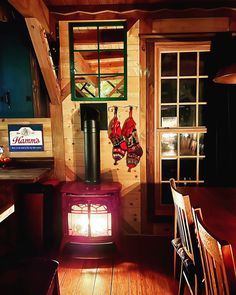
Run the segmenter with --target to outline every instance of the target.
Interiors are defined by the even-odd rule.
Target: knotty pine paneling
[[[101,179],[106,180],[119,181],[122,185],[122,194],[121,199],[123,224],[125,225],[124,232],[129,233],[140,233],[141,215],[140,201],[141,197],[140,188],[140,164],[129,173],[125,156],[115,167],[112,155],[112,145],[108,137],[108,130],[102,131],[100,133],[101,169]],[[71,173],[67,173],[67,180],[71,181],[77,178],[84,180],[84,151],[83,132],[80,125],[80,102],[71,101],[70,92],[63,102],[63,119],[64,131],[65,153],[66,169]],[[140,71],[139,60],[139,21],[128,31],[127,36],[128,62],[128,101],[106,101],[108,108],[115,105],[118,106],[118,116],[122,127],[129,114],[129,105],[134,105],[133,116],[137,124],[137,129],[139,134],[140,109],[139,100],[139,75]],[[66,86],[70,77],[69,68],[69,49],[68,26],[68,22],[62,20],[59,24],[60,54],[61,84],[62,88]],[[108,125],[113,116],[113,112],[108,110]]]
[[[19,158],[26,157],[24,158],[39,157],[53,157],[52,144],[51,123],[51,119],[49,118],[20,118],[18,119],[2,119],[0,123],[0,145],[4,145],[3,146],[7,155],[12,158]],[[9,152],[8,135],[8,124],[42,124],[43,126],[44,149],[44,151],[36,152]]]

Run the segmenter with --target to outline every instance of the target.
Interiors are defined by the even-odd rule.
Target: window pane
[[[166,156],[176,156],[177,154],[177,134],[173,133],[164,133],[166,134],[162,134],[161,139],[161,154],[163,157]]]
[[[200,79],[199,80],[199,101],[201,102],[206,101],[207,91],[207,79],[202,79],[204,78]]]
[[[205,159],[199,159],[199,180],[204,180],[206,175],[205,174],[206,169],[205,168]]]
[[[177,53],[162,53],[161,56],[161,76],[177,76]]]
[[[180,106],[179,115],[179,125],[180,127],[189,126],[196,126],[196,106],[194,105],[186,105],[184,106]]]
[[[161,102],[164,103],[177,102],[177,80],[175,79],[164,79],[166,80],[161,80]]]
[[[100,96],[109,98],[110,97],[120,97],[124,96],[124,77],[122,76],[115,76],[107,75],[105,76],[101,76],[100,79]]]
[[[99,52],[100,66],[100,72],[101,74],[110,73],[117,74],[124,73],[124,52],[122,51],[113,51],[105,50],[107,51],[103,51]]]
[[[173,178],[177,179],[177,160],[173,159],[168,159],[166,160],[162,160],[162,180],[170,180],[168,179]]]
[[[78,27],[79,26],[74,26],[73,29],[73,42],[74,50],[97,50],[98,46],[97,29],[97,27],[96,26],[92,27],[82,27],[84,26]]]
[[[209,74],[207,72],[207,65],[206,61],[207,61],[209,57],[209,53],[207,52],[200,52],[200,58],[199,71],[199,75],[205,75]]]
[[[124,36],[124,30],[123,26],[116,27],[108,26],[100,26],[99,29],[99,48],[102,49],[122,49],[124,48],[123,44]]]
[[[173,202],[173,200],[171,192],[169,183],[162,183],[161,186],[161,203],[164,204],[172,204]]]
[[[180,180],[196,180],[196,159],[180,159]]]
[[[180,53],[180,76],[196,76],[197,70],[196,72],[197,60],[197,53],[195,52],[186,52],[184,53]]]
[[[96,52],[86,51],[84,52],[74,52],[74,62],[75,74],[97,74],[98,72],[98,62],[97,57],[98,59],[98,53]]]
[[[94,96],[98,95],[98,90],[97,86],[91,81],[98,81],[98,77],[94,76],[83,76],[85,77],[80,76],[76,77],[75,75],[75,91],[76,97],[80,98],[89,97],[96,97]]]
[[[195,102],[196,100],[196,79],[180,79],[180,92],[179,96],[180,98],[180,102]]]
[[[199,122],[198,125],[201,126],[206,126],[206,112],[207,106],[205,105],[199,105],[199,111],[198,118]]]
[[[177,110],[176,106],[162,106],[161,109],[161,127],[177,127]]]
[[[201,133],[199,136],[199,155],[205,155],[204,145],[205,139],[205,133]]]
[[[180,135],[180,155],[183,156],[192,155],[196,155],[197,153],[197,134],[195,133],[183,133],[181,134]]]

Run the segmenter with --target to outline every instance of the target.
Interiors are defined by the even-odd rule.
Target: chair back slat
[[[175,211],[174,226],[174,239],[171,241],[175,248],[174,257],[174,263],[176,263],[176,254],[180,258],[181,264],[180,276],[179,289],[179,295],[183,295],[185,283],[188,285],[190,293],[196,295],[201,294],[203,286],[202,279],[203,281],[203,275],[200,254],[198,247],[197,240],[195,232],[195,227],[192,210],[190,202],[190,199],[188,195],[183,195],[180,190],[176,188],[175,180],[170,178],[170,186],[172,194]],[[176,267],[173,269],[176,270]]]
[[[213,234],[209,230],[203,220],[200,211],[195,209],[193,213],[199,243],[204,275],[205,282],[206,294],[213,295],[227,295],[236,294],[236,274],[233,255],[231,245],[227,241],[223,241],[219,239]]]
[[[179,227],[179,232],[182,244],[184,246],[185,250],[192,260],[192,252],[193,252],[191,243],[190,239],[190,235],[189,226],[187,222],[187,217],[185,211],[180,208],[177,208],[178,213],[177,220]]]
[[[194,225],[190,201],[189,196],[184,196],[178,191],[177,191],[174,180],[171,179],[170,182],[173,199],[175,210],[177,217],[177,225],[182,244],[183,247],[187,254],[192,260],[194,259],[193,254],[194,249],[192,248],[194,247],[193,242],[195,240]]]

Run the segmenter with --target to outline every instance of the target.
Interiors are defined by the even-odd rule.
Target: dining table
[[[209,230],[222,240],[227,240],[231,244],[234,256],[235,263],[236,261],[236,187],[203,187],[199,186],[193,187],[188,186],[184,187],[179,188],[182,193],[186,195],[189,195],[192,208],[201,208],[203,219]]]
[[[15,212],[15,200],[14,196],[16,189],[17,184],[30,184],[38,182],[48,178],[52,172],[51,168],[21,168],[7,167],[5,168],[0,168],[0,223],[10,216],[11,214]]]

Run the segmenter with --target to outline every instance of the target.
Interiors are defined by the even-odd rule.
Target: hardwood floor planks
[[[76,260],[69,258],[64,258],[60,261],[59,272],[59,280],[61,292],[61,295],[142,295],[165,294],[169,295],[176,294],[177,290],[177,282],[171,277],[161,272],[158,268],[143,261],[126,261],[121,259],[94,260],[90,260],[82,259]]]
[[[59,282],[60,286],[61,294],[72,295],[76,294],[77,288],[78,283],[81,276],[82,267],[83,265],[83,261],[81,260],[76,260],[72,259],[66,260],[68,259],[64,259],[59,261],[60,262],[59,277]]]
[[[113,261],[110,259],[101,259],[103,260],[98,260],[98,265],[95,283],[94,286],[93,295],[110,294],[111,290],[113,273]]]
[[[110,294],[114,295],[125,294],[123,295],[128,295],[129,293],[129,277],[128,275],[131,264],[128,262],[120,260],[116,260],[113,265],[113,270],[112,285],[111,292]]]
[[[139,240],[136,237],[124,245],[124,251],[119,253],[113,253],[107,257],[102,257],[99,259],[91,259],[91,257],[81,257],[79,247],[77,255],[62,254],[58,259],[59,263],[59,280],[61,295],[164,295],[174,295],[178,293],[178,282],[173,278],[172,269],[172,249],[169,242],[163,242],[150,238]],[[152,245],[153,250],[149,247],[147,245]]]
[[[92,295],[94,291],[94,287],[96,278],[98,264],[97,260],[93,260],[87,259],[89,260],[84,259],[86,260],[83,260],[83,266],[79,277],[76,292],[75,291],[74,295],[78,294],[81,295]]]

